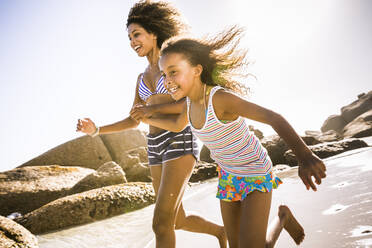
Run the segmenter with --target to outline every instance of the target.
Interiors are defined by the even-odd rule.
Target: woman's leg
[[[186,216],[182,206],[181,199],[195,163],[195,158],[190,154],[167,162],[162,166],[152,166],[151,170],[155,192],[157,193],[157,199],[154,213],[153,226],[156,237],[157,247],[175,247],[175,235],[174,231],[175,225],[185,230],[212,234],[219,238],[222,247],[226,247],[226,239],[224,235],[223,227],[207,221],[197,216]]]

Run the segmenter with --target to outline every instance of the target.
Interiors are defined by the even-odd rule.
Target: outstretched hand
[[[152,113],[150,107],[144,105],[138,104],[134,106],[133,107],[130,112],[130,117],[139,122],[142,121],[147,118],[151,117]]]
[[[89,135],[95,132],[97,128],[93,121],[88,118],[83,118],[85,119],[78,119],[77,127],[76,131],[79,132],[79,131]]]
[[[314,183],[313,178],[315,178],[315,183],[319,185],[321,184],[322,178],[326,178],[326,167],[322,160],[314,154],[312,153],[310,156],[305,159],[301,161],[298,171],[299,176],[305,185],[308,191],[311,187],[315,192],[317,189],[316,185]]]

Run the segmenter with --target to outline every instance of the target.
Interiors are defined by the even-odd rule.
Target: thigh
[[[241,214],[241,202],[239,201],[228,202],[226,201],[220,200],[220,204],[222,217],[225,229],[226,234],[228,238],[229,246],[231,248],[237,248],[239,243],[240,224]]]
[[[161,163],[160,165],[152,166],[150,166],[150,171],[152,179],[152,184],[156,195],[157,197],[159,187],[160,185],[161,180],[162,168]]]
[[[160,183],[158,190],[157,200],[155,208],[155,211],[167,212],[172,213],[176,213],[180,204],[186,185],[190,177],[195,164],[195,158],[190,154],[179,157],[176,159],[168,161],[162,164],[162,169]]]
[[[272,193],[270,192],[265,193],[255,190],[247,195],[247,196],[242,203],[241,212],[240,236],[239,240],[240,247],[265,247],[269,213],[270,212]]]

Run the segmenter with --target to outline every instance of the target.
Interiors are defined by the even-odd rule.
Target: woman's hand
[[[316,184],[320,185],[323,177],[324,179],[326,176],[326,167],[322,160],[313,153],[311,153],[305,158],[300,161],[300,163],[298,171],[299,176],[305,185],[308,191],[311,187],[315,192],[317,189],[313,181],[313,176],[315,179]]]
[[[135,120],[139,122],[139,121],[143,121],[146,118],[150,118],[153,113],[151,107],[139,104],[138,104],[134,106],[133,107],[130,112],[130,116]]]
[[[83,118],[85,119],[78,119],[77,128],[77,130],[75,131],[79,132],[79,131],[89,135],[94,134],[92,133],[96,132],[97,128],[93,121],[88,118]]]

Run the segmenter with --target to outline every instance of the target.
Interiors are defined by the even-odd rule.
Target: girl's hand
[[[77,130],[75,131],[79,132],[79,131],[89,135],[94,133],[95,132],[97,128],[93,121],[88,118],[83,118],[85,119],[78,119],[77,128]]]
[[[298,171],[299,176],[305,185],[308,191],[311,187],[315,192],[317,189],[313,181],[313,176],[315,179],[316,184],[320,185],[323,177],[324,179],[326,176],[326,167],[321,159],[314,154],[312,152],[311,155],[306,158],[301,160],[300,165]]]
[[[149,118],[153,114],[151,110],[151,107],[146,106],[137,104],[139,105],[135,105],[130,112],[130,116],[137,121],[143,121],[144,118]]]

